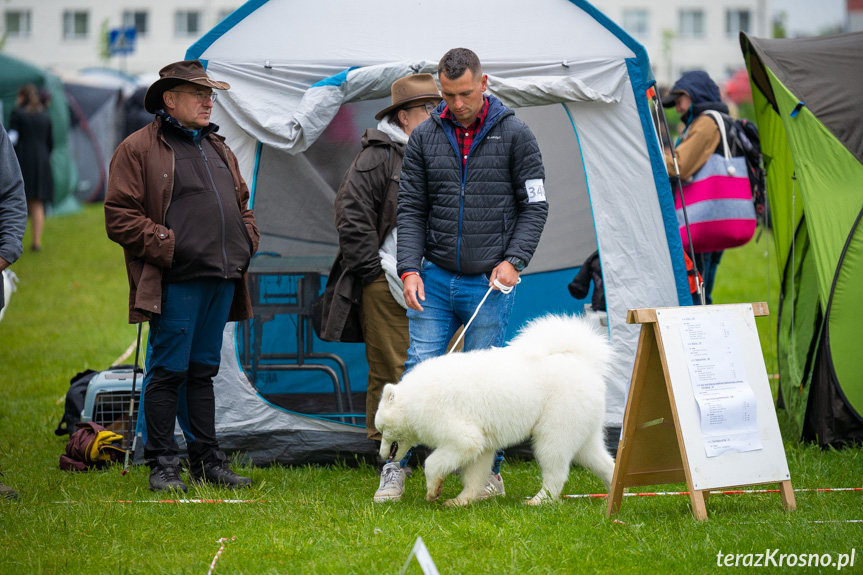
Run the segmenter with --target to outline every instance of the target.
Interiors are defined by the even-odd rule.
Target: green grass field
[[[214,573],[324,573],[399,574],[418,536],[423,539],[440,573],[705,573],[730,569],[717,566],[720,560],[743,565],[767,554],[767,573],[783,571],[792,553],[796,572],[836,572],[836,566],[799,568],[814,555],[833,561],[850,561],[840,555],[855,552],[855,566],[843,570],[858,573],[863,565],[863,522],[863,492],[797,491],[797,512],[785,512],[778,494],[714,495],[708,502],[708,521],[693,520],[687,496],[628,497],[616,521],[605,518],[606,501],[598,498],[569,499],[537,509],[520,503],[539,488],[539,470],[534,462],[510,460],[504,466],[507,496],[459,510],[425,502],[422,469],[416,469],[401,504],[375,505],[370,498],[379,483],[374,468],[365,464],[300,467],[238,468],[256,482],[252,489],[237,494],[210,488],[190,488],[189,499],[245,499],[246,503],[159,503],[147,487],[147,468],[136,467],[123,477],[119,465],[100,472],[69,474],[57,467],[67,439],[54,436],[70,378],[83,369],[105,369],[134,343],[135,328],[126,323],[126,282],[121,249],[106,239],[100,205],[76,214],[48,219],[42,253],[26,253],[13,268],[21,283],[0,326],[0,374],[4,399],[0,406],[0,460],[6,483],[19,490],[19,501],[0,500],[0,573],[206,573],[224,537],[228,539]],[[767,301],[775,313],[778,283],[766,239],[725,253],[713,295],[717,303]],[[862,450],[824,451],[786,436],[785,448],[794,488],[806,490],[863,486]],[[568,494],[603,493],[602,483],[583,469],[574,468],[564,491]],[[757,320],[768,372],[775,373],[773,316]],[[459,490],[457,477],[450,477],[444,487],[444,497]],[[657,491],[683,490],[682,484],[652,487]],[[422,573],[419,563],[413,560],[406,573]]]

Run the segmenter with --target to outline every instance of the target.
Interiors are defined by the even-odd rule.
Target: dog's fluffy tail
[[[540,357],[558,353],[576,355],[589,360],[596,365],[602,367],[601,371],[606,372],[613,359],[613,350],[606,333],[601,333],[595,325],[582,316],[570,315],[555,315],[551,314],[534,319],[523,327],[509,345],[518,347],[519,353]]]

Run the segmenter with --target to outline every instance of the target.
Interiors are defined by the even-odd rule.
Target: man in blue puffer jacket
[[[437,68],[444,102],[411,135],[403,161],[398,201],[398,272],[403,281],[409,321],[410,339],[406,372],[421,361],[446,353],[446,346],[459,327],[470,320],[489,288],[497,282],[506,288],[515,287],[521,271],[529,264],[539,241],[549,211],[544,189],[544,170],[538,144],[530,129],[494,96],[483,95],[488,83],[475,52],[457,47],[443,56]],[[503,345],[516,290],[505,293],[495,287],[464,335],[464,351]],[[404,459],[400,468],[385,469],[375,501],[399,500],[404,484]],[[503,455],[499,451],[486,488],[488,497],[505,492],[499,470]]]

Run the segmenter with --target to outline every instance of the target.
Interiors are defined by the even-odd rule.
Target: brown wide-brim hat
[[[213,80],[208,76],[200,60],[186,60],[167,65],[159,71],[160,78],[149,87],[144,98],[144,107],[151,114],[164,107],[162,96],[165,91],[183,83],[191,83],[215,89],[224,90],[230,89],[230,84]]]
[[[421,100],[432,100],[438,102],[442,100],[436,83],[432,74],[424,73],[407,76],[394,81],[391,87],[391,105],[381,111],[375,115],[375,119],[379,121],[385,116],[394,110],[404,107],[408,103]]]

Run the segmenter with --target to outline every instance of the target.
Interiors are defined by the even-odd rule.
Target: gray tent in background
[[[64,86],[69,104],[71,123],[69,138],[70,146],[78,171],[78,184],[75,195],[78,200],[84,202],[103,201],[107,186],[108,163],[119,141],[118,125],[121,108],[122,90],[115,88],[65,82]]]

